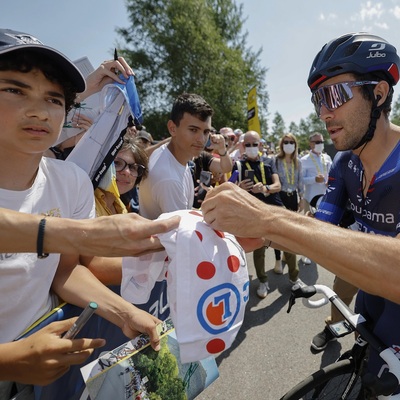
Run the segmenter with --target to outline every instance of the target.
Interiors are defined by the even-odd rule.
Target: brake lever
[[[291,294],[289,301],[287,313],[290,313],[291,309],[295,303],[296,298],[309,298],[313,296],[316,292],[316,288],[312,285],[304,287],[297,284],[292,287]]]

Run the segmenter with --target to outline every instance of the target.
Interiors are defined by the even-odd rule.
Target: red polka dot
[[[202,218],[203,217],[202,213],[194,211],[191,211],[188,213]]]
[[[222,238],[226,238],[225,237],[224,233],[220,231],[214,230],[214,231],[217,235],[218,236]]]
[[[196,235],[197,235],[201,242],[203,240],[203,236],[199,231],[195,230]]]
[[[238,257],[233,255],[231,256],[229,256],[227,260],[227,264],[230,271],[235,272],[233,273],[237,272],[240,266],[240,261]]]
[[[197,275],[202,279],[203,279],[207,280],[212,278],[215,274],[216,270],[215,266],[212,263],[205,261],[198,264],[197,269]]]
[[[222,339],[216,338],[217,339],[213,339],[207,343],[206,347],[207,351],[211,354],[215,354],[221,352],[225,350],[226,345],[224,341]]]

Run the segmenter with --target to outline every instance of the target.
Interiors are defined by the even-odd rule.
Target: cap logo
[[[36,38],[30,35],[26,34],[14,34],[6,33],[7,36],[11,37],[16,40],[17,43],[15,43],[19,45],[28,44],[37,44],[42,45],[43,43],[41,42]]]

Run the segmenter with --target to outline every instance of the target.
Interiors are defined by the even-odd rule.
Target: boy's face
[[[206,121],[202,121],[195,116],[185,112],[182,119],[180,121],[179,126],[175,125],[171,119],[168,123],[169,131],[176,145],[177,149],[181,155],[189,161],[191,159],[200,155],[204,148],[212,128],[211,121],[211,117],[207,117]]]
[[[65,102],[63,89],[60,85],[49,81],[40,70],[33,70],[27,73],[15,71],[0,71],[0,146],[3,150],[33,154],[34,153],[41,153],[53,145],[59,135],[65,119]]]

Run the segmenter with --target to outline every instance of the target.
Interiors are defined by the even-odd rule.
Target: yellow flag
[[[247,112],[248,126],[248,130],[250,130],[258,132],[261,137],[261,131],[260,124],[258,116],[257,97],[257,93],[255,85],[249,92],[248,94],[247,103]]]

